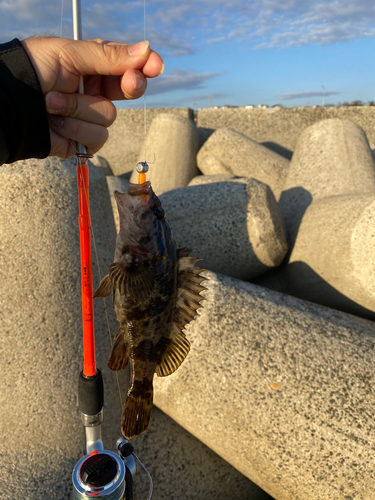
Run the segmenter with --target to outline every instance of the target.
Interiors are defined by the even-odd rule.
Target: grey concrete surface
[[[375,216],[375,193],[335,196],[316,200],[307,208],[297,232],[295,243],[287,264],[278,269],[276,273],[269,273],[256,279],[257,284],[285,293],[370,319],[375,320],[375,262],[373,257],[375,232],[374,224]]]
[[[375,192],[375,165],[366,135],[362,129],[350,120],[328,119],[317,123],[307,128],[301,133],[296,146],[284,186],[284,190],[280,199],[280,204],[291,240],[295,239],[295,220],[300,218],[310,203],[328,196],[337,196],[343,194]]]
[[[236,176],[232,174],[219,174],[215,175],[199,175],[195,177],[189,182],[188,186],[193,186],[207,184],[222,182],[226,182],[236,178]]]
[[[314,108],[310,107],[254,109],[238,108],[223,108],[219,109],[209,108],[197,110],[197,123],[200,129],[201,143],[205,141],[214,130],[223,127],[230,127],[258,142],[261,143],[290,159],[302,131],[306,128],[321,120],[332,118],[337,118],[345,120],[351,120],[364,129],[370,143],[375,145],[375,107],[320,107]]]
[[[100,155],[106,158],[114,175],[120,175],[131,172],[134,170],[139,154],[143,147],[145,136],[144,109],[119,109],[117,112],[117,118],[114,123],[109,129],[109,139],[100,151]],[[146,128],[148,129],[153,119],[161,113],[167,113],[188,118],[193,118],[193,110],[186,108],[164,108],[147,109],[146,118]]]
[[[375,324],[368,321],[221,275],[206,272],[209,290],[203,293],[207,299],[196,320],[185,329],[192,346],[189,355],[179,369],[168,378],[155,378],[155,404],[172,418],[278,500],[373,500],[375,484],[375,459],[373,448],[375,429],[373,418],[375,399],[373,388],[375,381]]]
[[[103,169],[101,170],[104,174],[109,176],[112,175],[112,172],[108,162],[104,157],[98,154],[95,154],[89,161],[90,164],[97,167]]]
[[[289,166],[289,160],[242,134],[230,128],[220,128],[213,133],[200,149],[197,158],[197,164],[202,173],[206,175],[225,174],[232,174],[243,177],[252,177],[270,186],[277,200],[278,200],[282,191]]]
[[[153,186],[154,191],[157,195],[163,192],[173,189],[186,186],[192,178],[198,175],[197,162],[196,157],[199,145],[199,136],[197,127],[194,120],[178,115],[162,113],[153,119],[147,134],[146,142],[147,160],[150,165],[150,168],[147,174],[147,180],[151,181]],[[138,172],[134,170],[129,180],[134,183],[138,183]],[[140,162],[145,160],[145,152],[142,147],[139,152],[138,161]]]
[[[116,200],[114,196],[114,191],[118,191],[122,193],[126,193],[129,181],[123,177],[113,176],[107,176],[106,178],[107,182],[108,190],[110,198],[113,216],[115,226],[116,234],[119,232],[120,223],[119,222],[119,215]]]
[[[164,193],[160,197],[169,223],[178,246],[193,249],[193,255],[202,259],[201,267],[243,279],[250,279],[281,263],[287,251],[286,231],[279,207],[271,190],[266,184],[250,178],[236,178],[225,182],[209,183],[182,188]],[[199,176],[203,179],[207,176]]]
[[[72,467],[83,454],[84,436],[77,406],[77,383],[82,364],[82,348],[77,187],[75,161],[45,160],[30,160],[2,166],[0,170],[0,363],[2,367],[0,431],[0,498],[7,500],[70,500]],[[265,500],[266,494],[240,473],[157,409],[153,414],[149,432],[134,441],[135,450],[154,476],[154,500],[169,499],[216,498],[221,495],[240,500]],[[95,287],[112,262],[115,240],[115,232],[106,179],[100,168],[90,167],[91,216],[98,258],[93,245],[93,273]],[[105,395],[103,438],[108,448],[113,449],[120,434],[121,408],[115,374],[106,368],[110,347],[104,299],[94,301],[95,313],[97,360],[104,377]],[[146,498],[147,487],[145,477],[140,472],[137,478],[137,500]],[[111,305],[111,298],[106,298],[112,337],[119,327]],[[124,400],[128,382],[126,373],[119,373],[119,386]]]

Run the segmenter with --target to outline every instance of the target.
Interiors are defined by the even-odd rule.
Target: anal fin
[[[108,367],[112,370],[116,371],[124,369],[127,365],[129,357],[129,346],[125,339],[124,332],[121,328],[115,337],[110,356],[108,363]]]
[[[161,377],[171,375],[181,365],[189,352],[190,348],[190,343],[183,332],[178,327],[174,322],[172,328],[171,336],[169,340],[170,342],[165,351],[160,362],[156,368],[156,374]]]

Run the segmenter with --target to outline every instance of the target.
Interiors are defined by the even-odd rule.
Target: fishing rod
[[[104,392],[102,374],[96,366],[93,297],[92,255],[91,240],[91,224],[89,194],[89,173],[88,160],[94,156],[88,154],[83,144],[77,142],[77,176],[79,203],[79,216],[81,272],[82,309],[83,331],[83,370],[79,375],[78,392],[79,409],[81,413],[81,420],[85,429],[86,455],[80,459],[74,468],[72,477],[73,483],[73,500],[86,500],[93,497],[109,500],[133,500],[133,477],[136,471],[135,458],[148,476],[150,483],[149,500],[152,494],[152,480],[147,470],[134,453],[134,448],[125,437],[121,436],[116,444],[119,454],[104,449],[101,427],[103,420]],[[74,40],[82,40],[82,28],[81,5],[80,0],[72,0],[73,10],[73,24]],[[145,182],[146,164],[136,165],[139,173],[139,181]],[[77,93],[84,94],[84,82],[81,76]]]

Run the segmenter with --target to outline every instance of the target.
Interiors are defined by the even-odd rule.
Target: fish
[[[204,298],[200,293],[208,288],[201,284],[207,280],[200,274],[205,270],[194,265],[201,259],[190,256],[191,250],[177,247],[160,200],[153,191],[149,180],[141,184],[129,183],[127,193],[114,192],[119,214],[120,228],[116,240],[114,260],[109,269],[109,273],[101,281],[93,297],[105,297],[112,293],[113,305],[120,327],[115,337],[107,366],[112,370],[122,370],[130,363],[130,385],[122,411],[121,430],[126,439],[134,438],[147,430],[150,421],[153,404],[153,382],[154,374],[164,377],[174,373],[184,361],[190,350],[190,343],[183,330],[195,318]]]

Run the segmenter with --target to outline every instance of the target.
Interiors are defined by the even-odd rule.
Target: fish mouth
[[[127,193],[122,193],[118,191],[114,191],[114,194],[117,204],[123,208],[133,211],[138,209],[147,204],[151,197],[152,191],[151,182],[147,181],[142,184],[137,184],[129,183]]]
[[[130,196],[139,196],[147,194],[150,194],[151,190],[151,183],[150,181],[146,181],[146,182],[141,184],[129,183],[128,186],[128,191],[127,191]]]

